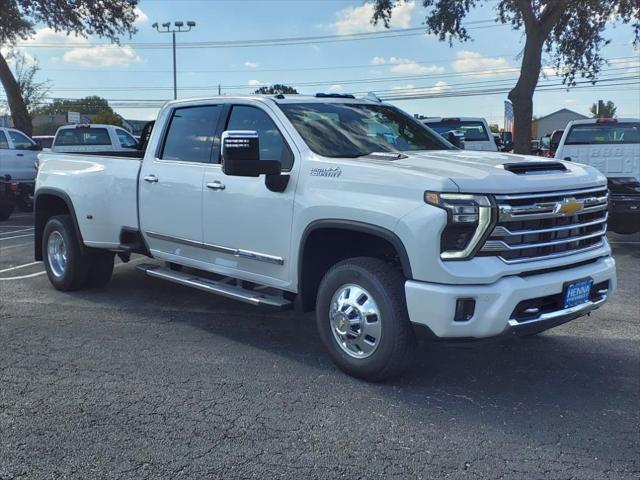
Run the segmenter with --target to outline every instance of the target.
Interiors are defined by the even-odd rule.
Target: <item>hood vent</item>
[[[539,161],[537,162],[523,162],[502,164],[502,167],[506,170],[518,175],[544,174],[558,171],[563,172],[567,170],[565,166],[562,163],[549,161]]]

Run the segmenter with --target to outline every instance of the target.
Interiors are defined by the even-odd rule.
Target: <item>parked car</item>
[[[556,152],[561,140],[564,133],[564,129],[557,129],[552,132],[549,138],[549,146],[544,156],[550,158],[555,158]]]
[[[32,137],[35,142],[39,145],[41,146],[44,151],[50,151],[55,136],[51,135],[37,135],[39,136],[34,136]]]
[[[615,232],[624,234],[640,232],[640,119],[588,119],[569,122],[562,136],[554,158],[577,162],[595,167],[607,177],[611,196],[609,214],[609,228]]]
[[[0,215],[0,220],[6,220],[11,214],[15,207],[25,210],[31,210],[36,171],[34,167],[38,152],[43,149],[21,131],[11,128],[0,128],[0,182],[4,183],[2,205]]]
[[[320,337],[337,365],[350,374],[375,381],[399,374],[408,365],[418,337],[455,340],[534,334],[600,308],[616,288],[615,263],[605,235],[607,196],[606,177],[590,166],[501,153],[460,151],[394,105],[336,94],[311,96],[294,95],[226,97],[168,102],[161,110],[146,149],[138,160],[97,154],[44,154],[37,182],[35,216],[35,257],[43,261],[51,284],[61,291],[106,285],[112,274],[115,253],[126,262],[134,252],[168,263],[138,265],[144,274],[263,307],[315,310]]]
[[[469,117],[459,118],[449,118],[431,117],[420,120],[426,125],[442,135],[452,130],[462,131],[464,133],[465,145],[465,150],[498,151],[498,150],[488,125],[484,118],[473,118]]]
[[[505,152],[509,152],[513,150],[513,135],[511,131],[503,131],[500,135],[502,140],[503,146],[503,151]]]
[[[133,151],[137,149],[138,143],[132,135],[121,127],[111,125],[99,124],[79,124],[77,125],[68,125],[60,127],[57,131],[51,149],[54,152],[71,153],[104,152]]]

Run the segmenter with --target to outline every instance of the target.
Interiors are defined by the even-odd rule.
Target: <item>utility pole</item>
[[[192,21],[186,21],[187,28],[184,27],[184,22],[180,21],[174,21],[174,28],[171,28],[171,22],[166,22],[160,25],[156,22],[151,26],[156,29],[160,33],[172,33],[173,62],[173,77],[174,95],[174,99],[177,99],[177,77],[176,54],[176,33],[185,33],[191,31],[196,26],[196,22]]]

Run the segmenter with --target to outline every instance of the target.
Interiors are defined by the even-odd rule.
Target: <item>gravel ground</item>
[[[132,264],[118,264],[111,284],[104,290],[63,294],[50,287],[41,263],[33,263],[33,234],[30,214],[21,214],[0,225],[0,479],[72,478],[85,479],[208,478],[282,478],[569,479],[640,479],[640,236],[611,236],[618,264],[619,290],[615,300],[593,314],[531,339],[463,345],[424,344],[411,370],[399,380],[381,384],[360,382],[337,371],[320,345],[312,317],[291,312],[276,314],[142,276]]]

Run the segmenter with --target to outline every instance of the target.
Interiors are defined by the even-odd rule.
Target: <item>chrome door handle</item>
[[[16,156],[21,157],[25,156],[24,155],[23,153],[17,153]]]
[[[226,186],[221,182],[217,180],[206,184],[207,188],[214,190],[225,190]]]
[[[158,180],[157,176],[151,174],[144,177],[143,178],[146,182],[153,183],[157,183],[158,181]]]

